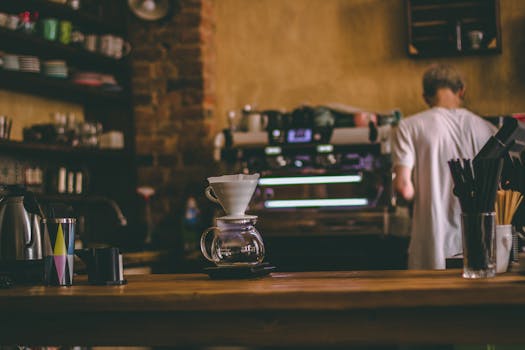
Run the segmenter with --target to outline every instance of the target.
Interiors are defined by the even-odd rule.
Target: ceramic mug
[[[122,38],[117,36],[111,35],[105,35],[100,37],[100,53],[104,55],[118,59],[129,54],[131,50],[131,45]]]
[[[126,56],[130,53],[132,48],[130,43],[124,40],[123,38],[115,36],[113,45],[114,43],[113,57],[117,59],[121,59],[122,57]]]
[[[72,26],[72,22],[65,20],[59,22],[59,41],[63,44],[67,45],[71,42]]]
[[[507,271],[509,262],[513,236],[512,233],[512,225],[496,225],[496,273],[503,273]]]
[[[85,36],[84,41],[84,47],[87,51],[94,52],[97,50],[98,37],[94,34],[89,34]]]
[[[41,34],[43,38],[50,41],[54,41],[57,40],[58,36],[59,21],[56,19],[52,18],[48,18],[40,21],[41,29]]]
[[[5,27],[7,26],[8,16],[6,13],[0,13],[0,27]]]
[[[247,127],[249,132],[258,132],[262,130],[263,126],[263,124],[261,114],[254,112],[252,112],[246,116],[247,120]]]
[[[16,30],[18,29],[20,24],[20,20],[18,16],[14,15],[7,15],[6,22],[5,20],[5,25],[8,29],[12,30]]]
[[[113,36],[111,35],[104,35],[100,37],[100,42],[99,49],[100,53],[106,56],[113,56]]]
[[[482,31],[478,30],[472,30],[474,31],[469,31],[467,34],[470,41],[471,48],[475,50],[480,49],[484,37],[484,33]]]

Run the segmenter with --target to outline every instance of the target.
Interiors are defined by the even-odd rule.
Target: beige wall
[[[406,20],[404,0],[216,0],[217,86],[217,118],[224,123],[227,110],[241,107],[247,103],[255,103],[260,108],[293,108],[302,103],[319,104],[337,102],[377,111],[389,110],[398,106],[406,116],[426,107],[421,100],[420,75],[429,63],[437,61],[458,65],[467,80],[467,106],[480,114],[489,115],[525,111],[525,41],[525,0],[501,0],[501,14],[503,51],[502,55],[432,59],[410,59],[406,53]]]
[[[48,123],[52,121],[51,116],[53,112],[67,112],[74,113],[79,120],[83,119],[83,111],[82,106],[75,104],[52,100],[29,95],[0,90],[0,115],[5,115],[13,119],[11,139],[16,140],[22,140],[22,128],[37,123]]]

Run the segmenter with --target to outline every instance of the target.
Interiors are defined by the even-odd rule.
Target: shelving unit
[[[499,7],[499,0],[406,0],[408,35],[408,45],[407,50],[410,57],[461,56],[495,54],[501,53],[501,37]],[[481,31],[483,36],[479,47],[473,46],[468,34],[473,31]]]
[[[90,226],[95,232],[97,240],[101,239],[124,248],[136,243],[137,232],[133,231],[138,215],[138,197],[135,192],[136,182],[134,148],[134,128],[130,92],[131,72],[129,62],[126,58],[118,60],[74,46],[46,40],[36,33],[32,35],[0,27],[0,51],[11,53],[36,56],[42,59],[58,59],[67,61],[68,67],[85,71],[91,71],[114,75],[123,91],[108,91],[100,87],[93,87],[74,84],[68,79],[47,77],[42,74],[17,71],[10,71],[0,68],[0,89],[18,92],[51,99],[76,103],[83,106],[84,116],[87,121],[95,121],[102,124],[104,131],[117,130],[124,132],[125,148],[121,150],[106,150],[59,145],[0,140],[0,158],[4,161],[11,161],[18,166],[37,166],[44,169],[44,173],[55,172],[60,167],[66,167],[74,171],[81,170],[89,179],[89,185],[85,193],[79,195],[61,194],[48,190],[46,185],[40,198],[69,202],[84,202],[86,208],[93,203],[92,198],[105,198],[115,201],[129,221],[126,233],[128,240],[120,242],[112,233],[118,231],[110,225],[99,227],[97,222],[92,222]],[[83,6],[91,5],[75,11],[68,6],[44,0],[1,0],[0,5],[0,12],[14,14],[24,11],[38,11],[40,19],[51,18],[71,21],[74,27],[79,28],[82,32],[100,35],[109,34],[126,37],[126,16],[122,15],[126,9],[126,0],[100,0],[80,1]],[[97,213],[96,220],[114,220],[108,213]],[[93,213],[86,214],[93,216],[98,208],[93,208]],[[54,181],[49,177],[50,184]]]

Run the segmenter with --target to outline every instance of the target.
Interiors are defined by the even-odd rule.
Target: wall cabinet
[[[499,7],[499,0],[406,0],[406,4],[408,27],[408,54],[412,57],[431,57],[491,54],[501,53],[501,37]]]

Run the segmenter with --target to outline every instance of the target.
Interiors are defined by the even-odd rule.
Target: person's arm
[[[395,191],[401,195],[403,199],[407,201],[411,201],[414,197],[414,187],[411,178],[411,173],[412,171],[410,167],[399,165],[394,168],[394,175],[395,173],[394,182],[394,187]]]
[[[414,199],[415,189],[412,180],[412,170],[415,163],[415,150],[413,137],[410,128],[404,120],[401,120],[394,134],[393,143],[393,150],[392,154],[393,158],[393,170],[394,174],[393,185],[394,190],[406,201],[410,201]]]

